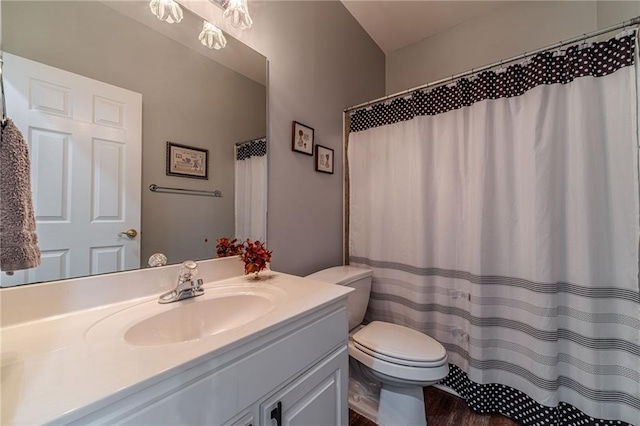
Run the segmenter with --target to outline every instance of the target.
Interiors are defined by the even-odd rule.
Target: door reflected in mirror
[[[178,25],[161,22],[150,13],[147,1],[108,2],[88,1],[3,1],[1,18],[7,115],[18,125],[30,147],[32,190],[42,264],[39,268],[0,275],[1,287],[145,267],[152,253],[165,253],[169,264],[215,257],[216,240],[221,237],[266,240],[267,163],[266,118],[266,59],[227,34],[227,46],[219,51],[206,48],[197,40],[204,20],[183,7],[184,19]],[[208,151],[207,180],[167,174],[167,141]],[[150,185],[180,189],[176,191],[151,192]],[[207,196],[218,190],[222,197]]]

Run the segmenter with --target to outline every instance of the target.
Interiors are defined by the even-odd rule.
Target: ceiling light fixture
[[[227,42],[225,37],[220,29],[211,23],[205,20],[204,22],[203,29],[199,36],[199,39],[202,44],[210,49],[214,49],[218,50],[225,47]]]
[[[247,3],[247,0],[229,0],[226,5],[226,7],[223,15],[225,19],[229,19],[232,25],[237,28],[242,29],[246,29],[251,28],[252,24],[252,20],[249,14]]]
[[[180,22],[183,18],[183,14],[182,10],[178,4],[175,0],[150,0],[149,6],[153,14],[159,19],[166,22],[171,23],[176,23]]]
[[[248,0],[209,0],[224,10],[223,17],[230,21],[231,25],[240,29],[246,29],[251,28],[253,22],[248,10]],[[157,18],[170,24],[180,22],[183,18],[183,12],[180,6],[176,0],[150,0],[149,6],[151,11]],[[205,20],[199,38],[200,42],[208,48],[217,50],[225,47],[227,42],[226,38],[220,28]]]

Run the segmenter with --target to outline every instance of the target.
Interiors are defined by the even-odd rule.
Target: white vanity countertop
[[[351,289],[267,270],[260,281],[244,276],[204,284],[205,296],[216,287],[252,283],[256,286],[264,285],[276,287],[284,291],[285,299],[266,315],[232,330],[186,342],[152,346],[134,346],[125,342],[120,332],[97,340],[84,338],[96,323],[112,314],[145,302],[156,300],[158,295],[123,302],[7,327],[1,329],[2,371],[2,424],[40,424],[56,421],[66,422],[75,419],[78,411],[90,404],[94,410],[120,397],[115,393],[135,391],[139,387],[148,386],[150,380],[158,380],[176,373],[180,366],[199,357],[225,352],[276,329],[306,313],[321,308],[346,296]]]

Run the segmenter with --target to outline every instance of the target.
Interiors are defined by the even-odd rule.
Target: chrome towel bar
[[[218,190],[211,191],[197,190],[186,189],[182,188],[162,187],[152,183],[149,187],[150,191],[154,192],[163,193],[176,193],[190,195],[206,196],[222,198],[222,192]]]

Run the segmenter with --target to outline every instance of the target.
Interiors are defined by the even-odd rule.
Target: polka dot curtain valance
[[[245,160],[252,157],[265,156],[267,153],[267,143],[266,138],[261,138],[242,144],[237,149],[236,160]]]
[[[452,84],[424,91],[420,90],[406,96],[355,111],[351,117],[350,132],[357,132],[412,119],[417,116],[434,115],[469,106],[480,101],[519,96],[540,85],[567,84],[578,78],[589,76],[600,77],[608,75],[621,68],[632,65],[634,60],[635,34],[589,45],[585,44],[573,46],[563,51],[546,51],[522,63],[513,65],[501,70],[483,72],[470,78],[463,78]]]

